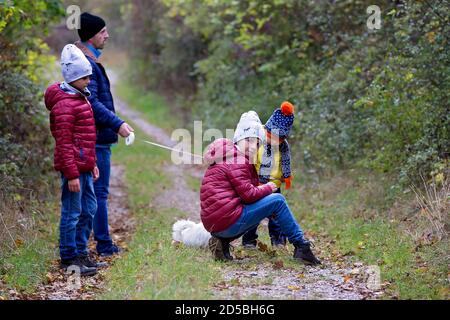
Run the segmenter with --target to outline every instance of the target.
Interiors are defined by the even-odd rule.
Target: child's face
[[[258,149],[259,145],[259,139],[257,138],[247,138],[238,142],[239,147],[245,154],[247,156],[252,159],[255,155]]]
[[[281,144],[284,140],[285,139],[281,138],[277,135],[266,130],[266,134],[267,144],[274,145],[272,146],[277,146]]]
[[[70,85],[83,92],[86,89],[90,82],[90,78],[91,77],[87,76],[86,77],[79,79],[70,83]]]

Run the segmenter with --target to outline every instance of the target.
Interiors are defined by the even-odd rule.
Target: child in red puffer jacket
[[[50,129],[55,140],[54,161],[54,168],[61,173],[61,186],[62,190],[61,203],[60,238],[60,246],[61,268],[67,268],[72,265],[79,269],[81,275],[95,275],[97,264],[89,259],[87,245],[92,228],[92,222],[97,206],[93,183],[99,177],[96,161],[95,151],[96,135],[95,122],[93,112],[87,98],[90,93],[86,88],[89,83],[89,77],[92,73],[91,65],[82,52],[73,45],[66,45],[63,50],[61,56],[62,71],[65,82],[52,84],[45,92],[45,104],[50,113]]]

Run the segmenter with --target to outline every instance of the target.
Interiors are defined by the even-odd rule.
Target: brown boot
[[[234,259],[231,255],[229,250],[230,246],[229,241],[228,241],[212,236],[209,241],[209,248],[212,253],[215,260],[220,261],[231,261]]]

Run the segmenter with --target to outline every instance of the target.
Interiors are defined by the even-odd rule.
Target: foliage
[[[191,73],[193,64],[199,59],[206,47],[201,38],[197,35],[184,23],[182,17],[172,17],[166,6],[161,1],[132,0],[128,6],[124,6],[124,15],[129,27],[125,33],[129,38],[128,45],[132,62],[130,70],[133,79],[146,89],[169,90],[176,87],[177,92],[189,94],[193,90],[194,78]]]
[[[1,245],[2,256],[7,252],[3,246],[10,247],[6,241],[14,240],[18,237],[33,236],[33,222],[32,213],[39,209],[40,205],[36,200],[41,200],[47,196],[49,174],[52,162],[51,138],[48,126],[48,114],[43,104],[43,92],[49,81],[48,77],[55,64],[55,58],[46,55],[48,49],[43,40],[51,22],[61,17],[63,12],[59,1],[1,1],[0,6],[0,142],[0,196],[3,204],[1,210],[3,222],[1,226]],[[37,194],[32,190],[38,190]]]
[[[55,59],[44,55],[48,49],[42,40],[47,31],[49,22],[61,16],[61,8],[58,1],[7,1],[0,5],[1,26],[0,49],[1,60],[0,69],[0,117],[1,121],[0,132],[0,151],[2,155],[0,162],[2,185],[2,191],[10,191],[16,187],[23,187],[30,183],[41,181],[41,174],[48,170],[51,157],[50,144],[47,123],[47,114],[42,100],[44,88],[48,80],[44,75],[55,65]]]
[[[133,34],[133,43],[143,45],[136,54],[135,70],[143,87],[158,89],[159,84],[170,81],[174,74],[183,79],[192,81],[196,89],[196,102],[192,111],[194,119],[203,119],[210,127],[233,128],[242,112],[249,109],[255,109],[263,119],[267,119],[280,102],[286,99],[293,101],[299,110],[291,143],[300,145],[303,163],[310,167],[320,168],[341,167],[362,167],[388,174],[404,185],[417,180],[419,171],[428,176],[442,173],[448,164],[450,114],[447,99],[449,90],[448,1],[437,3],[408,1],[384,2],[380,3],[382,24],[381,30],[368,30],[366,23],[369,15],[365,12],[371,1],[309,1],[305,0],[235,1],[165,0],[145,4],[141,1],[133,1],[135,26],[146,26]],[[154,8],[150,17],[143,15],[149,7]]]

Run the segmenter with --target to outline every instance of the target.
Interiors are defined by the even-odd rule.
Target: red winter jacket
[[[50,113],[50,126],[52,134],[55,139],[54,164],[55,170],[62,172],[65,178],[69,180],[75,179],[79,177],[81,173],[89,172],[93,170],[96,164],[96,155],[95,151],[96,137],[96,130],[93,112],[87,98],[81,95],[77,95],[67,93],[62,90],[59,83],[55,83],[47,89],[44,96],[45,100],[45,104]]]
[[[205,174],[203,179],[200,193],[201,209],[201,219],[206,230],[210,232],[219,232],[225,230],[236,222],[241,215],[244,205],[253,203],[272,193],[271,187],[267,185],[258,187],[259,181],[258,176],[253,164],[236,148],[230,140],[226,139],[219,139],[209,146],[205,155],[205,159],[207,163],[211,164]]]

